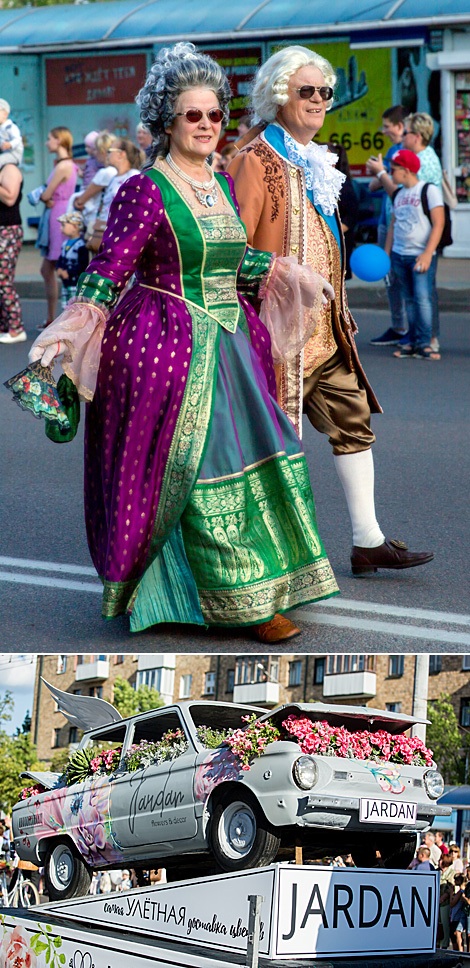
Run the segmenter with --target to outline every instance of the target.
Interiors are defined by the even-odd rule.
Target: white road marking
[[[378,634],[465,646],[470,646],[470,634],[462,630],[444,629],[443,625],[470,627],[470,614],[450,612],[427,609],[402,607],[375,602],[359,601],[337,597],[292,611],[290,615],[306,625],[306,631],[315,627],[327,626],[354,631],[374,632]],[[29,559],[0,556],[0,566],[7,570],[0,571],[0,582],[20,584],[97,594],[102,594],[102,586],[93,567]],[[59,577],[64,574],[81,576],[97,580],[83,581]],[[364,612],[364,618],[341,614],[345,612],[353,613]],[[378,620],[371,616],[388,617],[397,621]],[[49,572],[49,575],[34,574],[34,572]]]
[[[0,581],[4,581],[10,583],[32,585],[77,591],[83,591],[95,593],[102,593],[103,587],[101,583],[83,582],[43,576],[29,575],[16,572],[0,572]]]
[[[326,615],[309,608],[289,613],[289,617],[296,619],[300,622],[308,621],[307,629],[316,626],[326,625],[349,630],[350,632],[359,631],[375,632],[381,634],[397,637],[422,639],[431,642],[444,642],[466,646],[470,646],[470,633],[456,632],[429,626],[419,626],[410,624],[394,622],[384,622],[337,615]]]

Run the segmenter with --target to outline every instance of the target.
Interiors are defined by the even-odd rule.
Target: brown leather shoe
[[[283,615],[276,613],[271,620],[253,627],[254,636],[258,641],[270,644],[279,642],[296,636],[301,634],[301,630]]]
[[[393,539],[386,539],[382,545],[374,548],[365,548],[353,546],[351,554],[351,566],[353,575],[359,575],[371,572],[376,572],[379,568],[402,569],[418,566],[430,562],[435,557],[433,552],[409,552],[406,543]]]

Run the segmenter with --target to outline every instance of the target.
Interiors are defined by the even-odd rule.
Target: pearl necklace
[[[210,179],[205,182],[199,182],[193,179],[180,169],[173,159],[169,152],[166,157],[166,162],[173,171],[192,188],[199,203],[205,207],[211,208],[217,203],[219,195],[215,177],[208,163],[205,162],[206,170],[211,173]]]

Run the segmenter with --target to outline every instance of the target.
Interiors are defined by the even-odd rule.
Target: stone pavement
[[[443,257],[439,259],[437,278],[440,308],[444,311],[460,311],[470,307],[470,254],[468,259],[455,259]],[[39,269],[42,257],[32,243],[25,243],[17,264],[16,283],[20,297],[26,299],[44,299],[44,287]],[[388,302],[383,282],[369,283],[354,278],[347,283],[350,308],[365,308],[388,309]]]

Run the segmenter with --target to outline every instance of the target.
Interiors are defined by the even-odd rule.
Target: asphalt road
[[[378,518],[387,536],[404,539],[413,550],[435,550],[435,561],[425,567],[399,572],[380,572],[370,578],[354,579],[349,570],[350,533],[348,516],[327,441],[306,424],[304,442],[316,498],[319,526],[341,589],[341,596],[322,604],[297,610],[294,614],[304,633],[289,649],[317,652],[407,651],[466,652],[470,644],[470,612],[468,549],[470,542],[470,459],[468,405],[470,378],[470,335],[467,313],[442,314],[442,362],[392,359],[391,349],[370,347],[367,341],[387,328],[387,313],[358,309],[355,314],[360,328],[358,343],[362,360],[386,413],[374,417],[377,507]],[[107,651],[226,651],[259,653],[265,651],[244,632],[210,631],[167,626],[131,636],[125,616],[105,623],[100,616],[100,586],[90,562],[82,517],[82,433],[69,445],[54,445],[45,438],[44,425],[12,404],[6,390],[0,389],[0,445],[2,456],[0,530],[0,643],[4,651],[97,651],[98,646]],[[0,346],[0,378],[2,382],[26,365],[28,343],[12,347]],[[33,336],[34,322],[43,318],[43,303],[24,300],[25,324]]]

